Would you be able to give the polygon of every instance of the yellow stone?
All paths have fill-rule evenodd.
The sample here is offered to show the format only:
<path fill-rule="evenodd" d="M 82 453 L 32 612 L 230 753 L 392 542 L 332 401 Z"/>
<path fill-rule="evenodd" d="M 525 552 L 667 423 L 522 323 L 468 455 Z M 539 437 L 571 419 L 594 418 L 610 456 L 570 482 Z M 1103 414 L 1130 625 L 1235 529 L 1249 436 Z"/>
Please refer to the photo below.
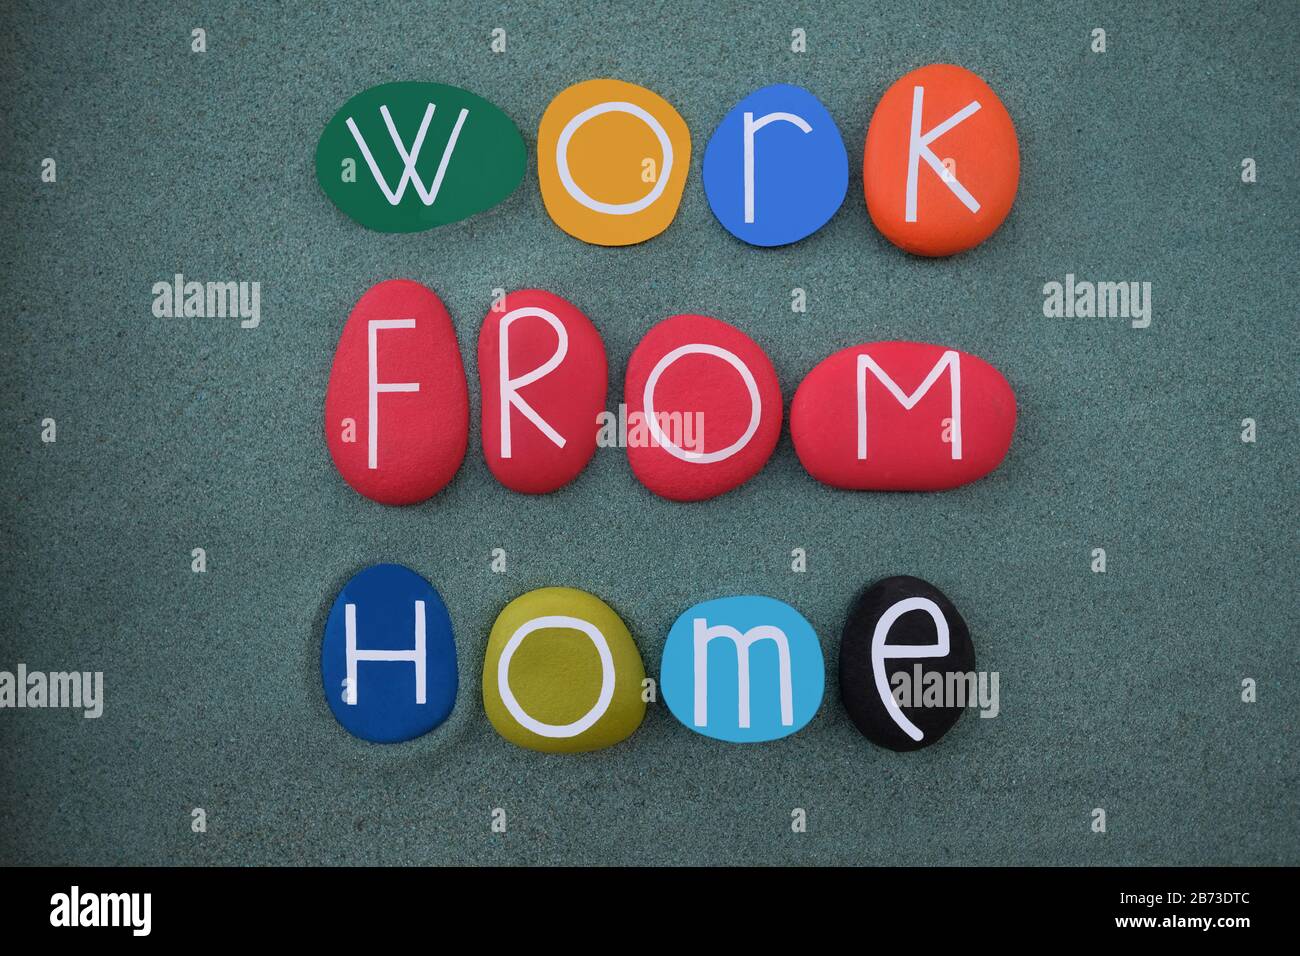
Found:
<path fill-rule="evenodd" d="M 639 726 L 646 712 L 641 690 L 645 675 L 642 659 L 624 622 L 607 604 L 591 594 L 573 588 L 551 587 L 531 591 L 510 602 L 500 613 L 490 633 L 483 672 L 483 700 L 488 719 L 501 736 L 519 746 L 545 752 L 573 753 L 607 748 L 629 737 Z"/>
<path fill-rule="evenodd" d="M 576 84 L 559 93 L 546 108 L 538 128 L 538 169 L 540 189 L 547 212 L 562 230 L 588 243 L 607 246 L 631 245 L 650 239 L 666 229 L 676 215 L 690 167 L 690 132 L 684 120 L 666 100 L 646 88 L 619 80 L 597 79 Z"/>

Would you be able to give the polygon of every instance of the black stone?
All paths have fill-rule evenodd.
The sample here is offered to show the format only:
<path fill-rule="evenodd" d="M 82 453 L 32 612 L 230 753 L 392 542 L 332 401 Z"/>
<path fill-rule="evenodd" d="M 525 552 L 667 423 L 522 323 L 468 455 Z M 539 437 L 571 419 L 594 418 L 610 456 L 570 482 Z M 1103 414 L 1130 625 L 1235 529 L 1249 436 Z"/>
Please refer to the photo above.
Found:
<path fill-rule="evenodd" d="M 934 586 L 916 577 L 898 576 L 882 579 L 864 590 L 851 606 L 842 636 L 839 659 L 840 691 L 845 708 L 860 732 L 875 744 L 897 751 L 917 750 L 935 743 L 956 723 L 965 709 L 944 695 L 943 706 L 900 706 L 900 711 L 924 736 L 916 741 L 892 717 L 878 691 L 873 666 L 872 644 L 876 626 L 883 616 L 899 602 L 911 598 L 929 599 L 939 610 L 949 629 L 949 653 L 944 657 L 884 657 L 881 662 L 889 693 L 895 693 L 894 675 L 905 672 L 914 685 L 916 664 L 921 666 L 922 684 L 916 694 L 922 694 L 930 673 L 939 673 L 947 689 L 949 672 L 975 673 L 975 655 L 966 624 L 950 600 Z M 936 646 L 939 631 L 930 613 L 920 608 L 898 614 L 884 639 L 884 647 L 896 650 L 905 645 Z M 907 702 L 915 705 L 921 701 L 914 699 Z"/>

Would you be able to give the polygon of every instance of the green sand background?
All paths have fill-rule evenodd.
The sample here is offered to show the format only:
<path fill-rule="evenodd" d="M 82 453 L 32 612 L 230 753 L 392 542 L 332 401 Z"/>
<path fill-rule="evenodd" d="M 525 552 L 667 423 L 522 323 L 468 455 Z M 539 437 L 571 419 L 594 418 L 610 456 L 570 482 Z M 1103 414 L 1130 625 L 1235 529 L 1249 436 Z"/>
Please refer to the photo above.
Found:
<path fill-rule="evenodd" d="M 0 368 L 0 668 L 103 670 L 108 701 L 100 720 L 58 710 L 0 712 L 0 861 L 23 863 L 515 863 L 1294 864 L 1300 861 L 1297 754 L 1297 75 L 1297 4 L 1084 5 L 782 4 L 619 4 L 596 14 L 569 2 L 474 11 L 391 5 L 134 4 L 105 16 L 94 6 L 7 5 L 0 22 L 3 95 Z M 740 491 L 693 507 L 657 500 L 634 480 L 622 451 L 602 450 L 576 484 L 548 498 L 519 497 L 490 478 L 475 431 L 455 482 L 423 506 L 389 510 L 358 497 L 337 477 L 324 446 L 320 412 L 334 344 L 352 304 L 371 283 L 396 275 L 430 284 L 448 305 L 468 358 L 493 288 L 546 287 L 577 303 L 605 335 L 616 402 L 629 352 L 652 323 L 683 310 L 713 314 L 746 329 L 773 357 L 786 398 L 819 359 L 855 342 L 898 337 L 956 345 L 996 364 L 1016 387 L 1022 415 L 1008 460 L 991 478 L 948 494 L 851 494 L 820 487 L 800 469 L 786 434 L 767 468 Z M 483 715 L 478 674 L 493 617 L 513 597 L 544 584 L 588 588 L 624 615 L 653 674 L 671 621 L 693 602 L 733 593 L 763 592 L 798 606 L 823 637 L 830 685 L 820 714 L 797 736 L 764 746 L 735 747 L 694 734 L 657 704 L 629 742 L 579 758 L 528 753 L 499 739 Z M 729 106 L 760 85 L 787 80 L 813 90 L 839 123 L 856 170 L 872 106 L 900 74 L 931 61 L 956 61 L 982 74 L 1005 101 L 1022 137 L 1023 176 L 1015 209 L 1001 231 L 974 252 L 941 262 L 907 257 L 871 228 L 856 171 L 844 206 L 827 228 L 789 249 L 747 248 L 713 221 L 698 172 L 708 135 Z M 323 125 L 350 95 L 396 79 L 459 84 L 501 105 L 527 137 L 530 171 L 510 200 L 466 222 L 411 236 L 369 233 L 334 209 L 315 182 L 312 153 Z M 545 215 L 535 177 L 535 127 L 549 99 L 571 83 L 604 75 L 643 83 L 677 105 L 693 133 L 691 178 L 674 224 L 641 248 L 597 249 L 566 236 Z M 872 747 L 848 721 L 834 684 L 839 628 L 858 588 L 889 573 L 917 573 L 948 593 L 970 624 L 980 667 L 1001 673 L 1001 716 L 966 716 L 937 747 L 901 755 Z M 463 687 L 450 723 L 414 743 L 383 748 L 351 738 L 328 713 L 317 661 L 324 614 L 344 579 L 380 560 L 406 563 L 441 589 L 456 625 Z M 150 286 L 174 275 L 262 282 L 262 327 L 246 332 L 232 319 L 154 319 Z M 1153 282 L 1154 322 L 1043 318 L 1041 286 L 1065 277 Z M 1087 51 L 1092 27 L 1108 29 L 1109 53 Z M 1089 573 L 1091 548 L 1107 548 L 1109 573 Z M 509 574 L 489 573 L 493 547 L 508 549 Z M 1242 677 L 1259 680 L 1259 703 L 1239 702 Z M 58 159 L 58 185 L 38 181 L 43 157 Z M 788 52 L 794 26 L 808 29 L 809 53 Z M 494 26 L 508 29 L 508 54 L 488 52 Z M 808 290 L 809 313 L 791 314 L 791 287 Z M 1259 161 L 1259 183 L 1240 183 L 1243 156 Z M 189 52 L 193 26 L 208 29 L 208 53 Z M 190 573 L 192 547 L 208 549 L 208 573 Z M 57 444 L 39 442 L 43 417 L 58 419 Z M 491 808 L 507 809 L 508 833 L 490 833 Z M 1092 807 L 1107 809 L 1108 833 L 1090 833 Z M 1240 420 L 1258 420 L 1258 444 L 1241 443 Z M 808 549 L 808 573 L 789 571 L 794 546 Z M 793 807 L 808 810 L 808 833 L 791 833 Z M 207 809 L 208 832 L 190 832 L 194 806 Z"/>

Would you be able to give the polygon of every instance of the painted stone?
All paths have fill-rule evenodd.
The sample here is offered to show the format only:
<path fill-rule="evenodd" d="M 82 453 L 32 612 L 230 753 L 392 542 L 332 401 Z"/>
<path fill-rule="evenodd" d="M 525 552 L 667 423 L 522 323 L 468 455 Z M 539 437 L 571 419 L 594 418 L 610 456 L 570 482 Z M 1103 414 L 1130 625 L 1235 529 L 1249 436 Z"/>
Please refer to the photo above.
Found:
<path fill-rule="evenodd" d="M 1019 149 L 1015 127 L 1005 107 L 984 80 L 969 70 L 948 64 L 932 64 L 906 74 L 886 90 L 871 119 L 864 148 L 863 177 L 867 208 L 876 227 L 893 245 L 922 256 L 946 256 L 972 248 L 993 234 L 1008 215 L 1017 191 L 1020 170 Z"/>
<path fill-rule="evenodd" d="M 766 353 L 748 335 L 718 319 L 699 315 L 677 315 L 660 322 L 647 333 L 630 356 L 625 383 L 625 400 L 628 410 L 627 456 L 635 476 L 652 492 L 670 500 L 693 501 L 714 497 L 741 485 L 762 469 L 776 447 L 783 415 L 782 398 L 776 373 Z"/>
<path fill-rule="evenodd" d="M 520 290 L 508 294 L 484 319 L 478 342 L 478 365 L 481 388 L 481 430 L 484 456 L 492 473 L 504 486 L 523 493 L 540 494 L 553 491 L 573 480 L 586 467 L 596 448 L 599 415 L 605 408 L 608 376 L 606 354 L 600 334 L 586 316 L 563 298 L 543 290 Z"/>
<path fill-rule="evenodd" d="M 796 453 L 807 472 L 821 482 L 841 489 L 933 491 L 952 489 L 987 475 L 999 465 L 1010 447 L 1016 420 L 1016 400 L 1010 385 L 996 368 L 974 355 L 936 345 L 907 342 L 877 342 L 838 351 L 812 369 L 798 387 L 791 406 L 790 429 Z"/>
<path fill-rule="evenodd" d="M 614 610 L 592 594 L 571 588 L 549 587 L 528 592 L 509 603 L 497 618 L 490 633 L 483 671 L 483 701 L 488 718 L 501 737 L 519 746 L 548 753 L 575 753 L 607 748 L 629 737 L 639 726 L 646 710 L 641 690 L 645 675 L 642 659 L 625 624 Z"/>
<path fill-rule="evenodd" d="M 634 84 L 612 79 L 592 79 L 567 88 L 551 100 L 540 121 L 537 138 L 539 187 L 548 214 L 563 231 L 585 242 L 605 246 L 622 246 L 646 241 L 666 229 L 676 214 L 689 170 L 691 145 L 688 126 L 675 109 L 661 96 Z"/>
<path fill-rule="evenodd" d="M 354 307 L 337 344 L 325 401 L 325 434 L 330 453 L 341 476 L 359 493 L 383 504 L 404 505 L 424 501 L 450 482 L 463 460 L 468 440 L 468 390 L 456 335 L 443 304 L 431 290 L 414 281 L 398 279 L 381 282 L 366 292 Z"/>
<path fill-rule="evenodd" d="M 444 722 L 453 709 L 458 687 L 456 652 L 450 618 L 439 593 L 417 573 L 397 564 L 378 564 L 360 571 L 345 584 L 328 614 L 321 650 L 321 670 L 324 692 L 330 708 L 339 723 L 352 734 L 366 740 L 383 743 L 401 742 L 421 736 Z"/>
<path fill-rule="evenodd" d="M 703 166 L 703 182 L 710 207 L 721 224 L 734 236 L 752 245 L 769 247 L 793 243 L 817 231 L 836 213 L 845 198 L 848 181 L 848 158 L 841 135 L 828 111 L 812 93 L 794 85 L 778 84 L 760 88 L 737 104 L 721 121 L 706 147 Z"/>
<path fill-rule="evenodd" d="M 669 709 L 680 722 L 697 733 L 729 742 L 746 743 L 776 740 L 797 732 L 813 718 L 821 704 L 825 681 L 824 661 L 818 637 L 809 622 L 793 607 L 769 597 L 747 595 L 710 600 L 696 605 L 682 614 L 670 629 L 662 656 L 660 690 Z"/>
<path fill-rule="evenodd" d="M 504 112 L 486 100 L 458 87 L 426 82 L 398 82 L 374 86 L 349 99 L 327 123 L 318 142 L 315 159 L 317 180 L 328 197 L 339 209 L 366 228 L 382 232 L 415 232 L 460 220 L 498 204 L 518 187 L 526 166 L 525 143 L 516 125 Z"/>
<path fill-rule="evenodd" d="M 845 709 L 861 733 L 874 743 L 895 751 L 917 750 L 937 742 L 959 719 L 966 704 L 976 700 L 970 691 L 975 670 L 974 650 L 966 624 L 949 599 L 930 583 L 916 577 L 901 576 L 884 579 L 864 590 L 852 605 L 843 631 L 839 660 L 840 691 Z"/>

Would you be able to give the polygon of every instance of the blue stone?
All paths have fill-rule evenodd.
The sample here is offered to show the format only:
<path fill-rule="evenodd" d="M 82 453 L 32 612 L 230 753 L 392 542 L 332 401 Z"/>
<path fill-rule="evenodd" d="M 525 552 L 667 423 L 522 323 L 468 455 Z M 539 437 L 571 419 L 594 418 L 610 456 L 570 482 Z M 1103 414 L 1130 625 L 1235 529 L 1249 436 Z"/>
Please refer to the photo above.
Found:
<path fill-rule="evenodd" d="M 770 247 L 797 242 L 821 228 L 838 210 L 847 194 L 848 158 L 841 135 L 828 111 L 815 96 L 800 87 L 780 84 L 764 87 L 747 96 L 723 118 L 707 144 L 703 165 L 704 188 L 713 213 L 729 232 L 751 245 Z"/>
<path fill-rule="evenodd" d="M 797 732 L 811 720 L 820 706 L 825 686 L 825 668 L 820 643 L 812 626 L 796 609 L 780 601 L 764 596 L 737 596 L 702 602 L 683 613 L 670 629 L 662 656 L 660 690 L 671 712 L 683 724 L 704 736 L 739 743 L 773 741 Z"/>
<path fill-rule="evenodd" d="M 349 580 L 333 604 L 326 623 L 321 652 L 321 673 L 326 698 L 335 717 L 351 734 L 366 740 L 384 743 L 405 741 L 421 736 L 444 722 L 453 710 L 458 684 L 456 653 L 449 613 L 438 592 L 421 576 L 398 564 L 382 564 L 363 569 Z"/>

